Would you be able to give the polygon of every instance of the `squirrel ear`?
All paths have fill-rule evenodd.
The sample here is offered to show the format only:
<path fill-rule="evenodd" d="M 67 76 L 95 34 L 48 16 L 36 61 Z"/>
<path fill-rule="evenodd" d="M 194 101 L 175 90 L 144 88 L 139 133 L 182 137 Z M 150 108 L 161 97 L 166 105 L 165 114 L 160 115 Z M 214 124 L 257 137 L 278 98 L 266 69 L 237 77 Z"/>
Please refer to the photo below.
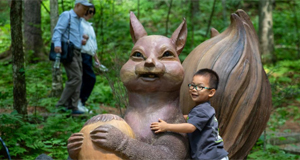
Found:
<path fill-rule="evenodd" d="M 130 31 L 133 42 L 134 43 L 136 43 L 137 40 L 144 36 L 147 36 L 147 33 L 142 25 L 136 17 L 134 13 L 131 10 L 130 15 Z"/>
<path fill-rule="evenodd" d="M 220 34 L 221 33 L 217 32 L 219 31 L 214 28 L 211 28 L 210 32 L 211 34 L 211 38 L 212 38 Z"/>
<path fill-rule="evenodd" d="M 180 25 L 175 31 L 172 35 L 171 40 L 173 44 L 175 44 L 178 56 L 180 54 L 184 47 L 186 42 L 187 34 L 187 26 L 185 18 L 184 18 L 183 22 Z"/>

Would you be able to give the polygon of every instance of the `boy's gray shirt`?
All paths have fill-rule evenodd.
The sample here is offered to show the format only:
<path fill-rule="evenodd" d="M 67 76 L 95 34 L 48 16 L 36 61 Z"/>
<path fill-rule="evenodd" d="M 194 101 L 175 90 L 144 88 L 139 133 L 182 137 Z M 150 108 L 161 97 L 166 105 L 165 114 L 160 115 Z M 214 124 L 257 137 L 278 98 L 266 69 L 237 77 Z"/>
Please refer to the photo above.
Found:
<path fill-rule="evenodd" d="M 192 133 L 188 133 L 189 142 L 190 142 L 191 155 L 192 159 L 220 159 L 228 155 L 228 152 L 224 150 L 223 143 L 223 139 L 219 136 L 218 127 L 218 122 L 215 116 L 215 111 L 213 107 L 211 106 L 209 102 L 205 102 L 205 103 L 200 104 L 193 108 L 188 115 L 188 119 L 187 122 L 194 125 L 197 129 Z"/>

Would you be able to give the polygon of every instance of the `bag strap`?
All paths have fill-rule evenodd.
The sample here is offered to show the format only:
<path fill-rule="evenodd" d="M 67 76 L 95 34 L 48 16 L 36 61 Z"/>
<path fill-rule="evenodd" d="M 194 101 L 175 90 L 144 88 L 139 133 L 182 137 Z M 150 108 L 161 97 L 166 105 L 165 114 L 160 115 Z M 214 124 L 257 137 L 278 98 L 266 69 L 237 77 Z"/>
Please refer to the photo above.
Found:
<path fill-rule="evenodd" d="M 70 28 L 71 18 L 71 14 L 69 10 L 69 17 L 68 30 L 69 34 L 68 32 L 68 38 L 67 42 L 69 43 L 70 32 Z"/>

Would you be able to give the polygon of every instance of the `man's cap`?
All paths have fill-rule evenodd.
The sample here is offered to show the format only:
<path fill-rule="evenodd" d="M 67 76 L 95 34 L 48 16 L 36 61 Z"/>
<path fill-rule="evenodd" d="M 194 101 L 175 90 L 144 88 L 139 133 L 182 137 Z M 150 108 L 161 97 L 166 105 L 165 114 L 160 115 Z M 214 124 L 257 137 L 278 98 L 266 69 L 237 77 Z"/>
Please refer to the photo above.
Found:
<path fill-rule="evenodd" d="M 79 3 L 85 6 L 88 6 L 89 7 L 93 5 L 87 1 L 89 0 L 76 0 L 75 3 L 75 5 Z"/>

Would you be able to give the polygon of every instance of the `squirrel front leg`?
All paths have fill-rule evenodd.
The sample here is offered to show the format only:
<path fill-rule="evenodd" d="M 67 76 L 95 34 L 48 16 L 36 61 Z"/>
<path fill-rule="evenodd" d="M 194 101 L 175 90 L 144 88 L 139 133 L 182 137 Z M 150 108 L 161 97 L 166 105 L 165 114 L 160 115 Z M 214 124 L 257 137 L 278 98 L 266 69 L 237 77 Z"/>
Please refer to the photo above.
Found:
<path fill-rule="evenodd" d="M 121 132 L 121 131 L 113 126 L 109 125 L 103 125 L 98 127 L 90 133 L 91 139 L 94 143 L 100 147 L 104 147 L 105 148 L 114 150 L 124 155 L 130 159 L 185 159 L 187 155 L 188 149 L 188 144 L 186 139 L 183 135 L 175 133 L 163 133 L 158 135 L 156 140 L 153 141 L 153 144 L 149 144 L 130 137 Z"/>

